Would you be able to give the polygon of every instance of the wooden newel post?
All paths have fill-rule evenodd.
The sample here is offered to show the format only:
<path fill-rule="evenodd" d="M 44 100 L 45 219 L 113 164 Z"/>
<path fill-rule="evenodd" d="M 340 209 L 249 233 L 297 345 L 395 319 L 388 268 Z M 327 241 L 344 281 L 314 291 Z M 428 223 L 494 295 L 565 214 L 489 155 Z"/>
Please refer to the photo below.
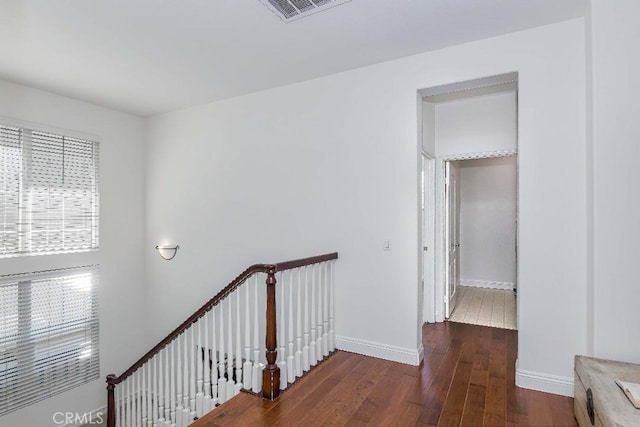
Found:
<path fill-rule="evenodd" d="M 116 375 L 111 374 L 106 377 L 107 385 L 108 398 L 107 411 L 107 427 L 116 427 L 115 401 L 114 390 L 115 392 L 115 383 Z"/>
<path fill-rule="evenodd" d="M 276 316 L 276 281 L 275 274 L 276 270 L 275 266 L 270 266 L 267 272 L 267 278 L 266 283 L 267 287 L 266 306 L 266 355 L 267 365 L 263 371 L 263 379 L 262 386 L 263 396 L 265 399 L 274 400 L 278 397 L 280 389 L 280 368 L 276 363 L 277 353 Z"/>

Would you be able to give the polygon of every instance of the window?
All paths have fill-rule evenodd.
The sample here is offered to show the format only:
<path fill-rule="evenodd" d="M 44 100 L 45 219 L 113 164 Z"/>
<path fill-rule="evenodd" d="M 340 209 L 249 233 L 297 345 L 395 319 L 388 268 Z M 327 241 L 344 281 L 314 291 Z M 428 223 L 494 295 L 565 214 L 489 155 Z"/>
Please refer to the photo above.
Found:
<path fill-rule="evenodd" d="M 0 416 L 7 413 L 99 378 L 99 335 L 97 289 L 97 267 L 82 267 L 78 268 L 0 277 Z"/>
<path fill-rule="evenodd" d="M 24 254 L 48 254 L 72 252 L 98 248 L 98 214 L 99 210 L 98 183 L 99 147 L 97 142 L 18 127 L 0 125 L 0 257 Z"/>

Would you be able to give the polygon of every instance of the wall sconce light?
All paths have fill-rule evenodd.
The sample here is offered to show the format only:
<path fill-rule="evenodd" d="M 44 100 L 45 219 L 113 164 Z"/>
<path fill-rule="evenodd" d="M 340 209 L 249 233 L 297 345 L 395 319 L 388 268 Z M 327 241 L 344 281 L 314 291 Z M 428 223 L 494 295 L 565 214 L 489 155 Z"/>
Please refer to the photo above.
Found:
<path fill-rule="evenodd" d="M 155 247 L 158 252 L 162 258 L 166 260 L 170 260 L 174 258 L 179 248 L 179 245 L 164 245 L 160 246 Z"/>

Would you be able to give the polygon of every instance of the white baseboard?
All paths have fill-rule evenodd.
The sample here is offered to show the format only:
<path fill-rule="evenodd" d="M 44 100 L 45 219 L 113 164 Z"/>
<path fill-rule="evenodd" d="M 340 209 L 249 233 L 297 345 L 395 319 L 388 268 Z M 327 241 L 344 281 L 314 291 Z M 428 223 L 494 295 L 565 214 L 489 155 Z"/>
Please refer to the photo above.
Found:
<path fill-rule="evenodd" d="M 516 386 L 523 388 L 550 393 L 559 395 L 572 397 L 574 394 L 574 382 L 573 378 L 523 370 L 516 368 Z"/>
<path fill-rule="evenodd" d="M 359 354 L 383 359 L 406 364 L 417 366 L 421 363 L 424 355 L 424 348 L 422 343 L 418 349 L 413 349 L 405 348 L 364 340 L 342 336 L 336 336 L 335 339 L 337 349 Z"/>
<path fill-rule="evenodd" d="M 495 289 L 509 290 L 513 290 L 515 287 L 515 283 L 511 282 L 504 282 L 484 280 L 466 279 L 460 279 L 460 285 L 462 286 L 475 287 Z"/>

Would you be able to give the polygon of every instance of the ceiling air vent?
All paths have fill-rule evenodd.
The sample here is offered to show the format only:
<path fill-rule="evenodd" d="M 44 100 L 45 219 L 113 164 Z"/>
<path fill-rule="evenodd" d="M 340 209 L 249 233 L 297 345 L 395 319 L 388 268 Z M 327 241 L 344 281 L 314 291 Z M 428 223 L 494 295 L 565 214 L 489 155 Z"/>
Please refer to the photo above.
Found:
<path fill-rule="evenodd" d="M 330 8 L 350 1 L 352 0 L 259 0 L 285 22 L 293 21 Z"/>

